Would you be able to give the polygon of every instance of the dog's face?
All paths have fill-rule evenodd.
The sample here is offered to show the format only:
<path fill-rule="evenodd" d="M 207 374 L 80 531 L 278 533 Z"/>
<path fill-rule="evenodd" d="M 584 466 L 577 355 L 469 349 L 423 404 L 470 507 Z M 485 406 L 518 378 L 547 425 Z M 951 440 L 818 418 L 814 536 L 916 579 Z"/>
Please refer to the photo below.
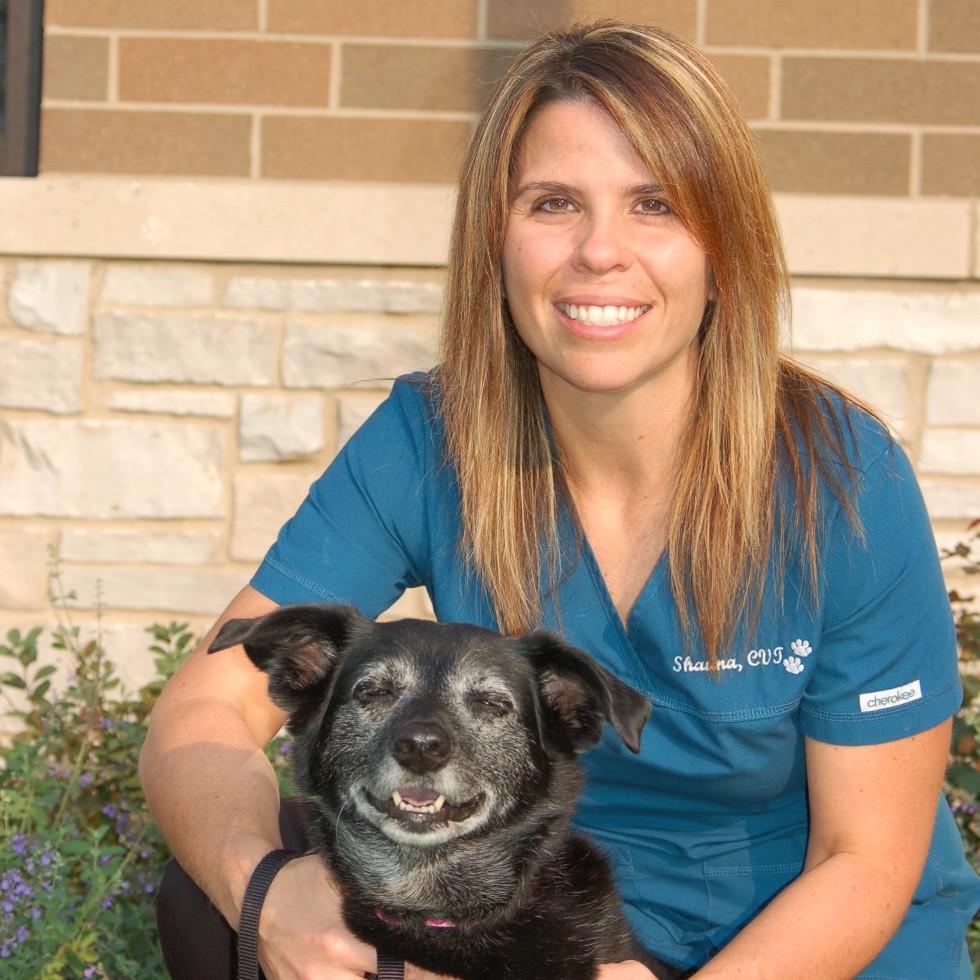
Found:
<path fill-rule="evenodd" d="M 212 652 L 241 642 L 253 663 L 268 674 L 270 698 L 289 713 L 288 727 L 295 738 L 296 781 L 304 792 L 317 797 L 333 817 L 358 815 L 396 844 L 428 848 L 487 829 L 505 826 L 518 815 L 541 807 L 549 796 L 553 806 L 568 808 L 579 778 L 574 756 L 597 743 L 603 722 L 610 722 L 633 752 L 651 707 L 647 699 L 612 676 L 583 653 L 546 632 L 514 640 L 477 627 L 409 620 L 376 624 L 345 606 L 292 606 L 255 620 L 236 620 L 225 624 L 211 648 Z M 575 782 L 555 794 L 555 779 Z"/>

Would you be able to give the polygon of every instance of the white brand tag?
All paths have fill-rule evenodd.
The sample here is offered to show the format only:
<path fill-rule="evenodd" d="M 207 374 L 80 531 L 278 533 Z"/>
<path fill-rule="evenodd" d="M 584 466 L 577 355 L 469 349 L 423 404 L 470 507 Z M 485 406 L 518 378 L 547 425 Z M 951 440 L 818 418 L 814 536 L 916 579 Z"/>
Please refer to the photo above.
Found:
<path fill-rule="evenodd" d="M 921 684 L 918 679 L 908 684 L 896 688 L 873 692 L 864 693 L 859 695 L 860 710 L 865 713 L 899 706 L 922 698 Z"/>

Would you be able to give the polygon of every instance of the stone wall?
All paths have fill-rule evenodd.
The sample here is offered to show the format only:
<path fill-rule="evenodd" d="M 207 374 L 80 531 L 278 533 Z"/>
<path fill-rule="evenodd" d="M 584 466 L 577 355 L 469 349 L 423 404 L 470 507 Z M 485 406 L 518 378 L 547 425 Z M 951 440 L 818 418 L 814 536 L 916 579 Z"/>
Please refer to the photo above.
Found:
<path fill-rule="evenodd" d="M 134 680 L 148 667 L 143 630 L 148 623 L 184 619 L 203 629 L 242 585 L 308 486 L 400 372 L 432 365 L 441 295 L 441 271 L 419 269 L 260 267 L 94 260 L 20 259 L 1 264 L 0 405 L 0 629 L 50 621 L 50 553 L 59 555 L 61 586 L 89 624 L 98 606 L 107 647 Z M 940 540 L 952 544 L 980 508 L 980 288 L 966 286 L 800 278 L 796 281 L 794 347 L 797 355 L 858 392 L 887 414 L 913 455 Z M 400 612 L 425 612 L 424 599 L 416 594 L 403 600 Z"/>

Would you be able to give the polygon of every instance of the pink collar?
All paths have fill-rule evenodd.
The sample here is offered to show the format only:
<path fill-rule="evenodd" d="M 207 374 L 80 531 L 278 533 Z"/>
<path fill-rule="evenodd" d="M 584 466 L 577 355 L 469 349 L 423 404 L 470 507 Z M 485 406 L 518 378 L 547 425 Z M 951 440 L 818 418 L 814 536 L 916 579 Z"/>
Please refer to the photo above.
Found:
<path fill-rule="evenodd" d="M 457 924 L 447 920 L 435 918 L 426 918 L 424 924 L 430 928 L 440 929 L 455 928 Z M 395 926 L 400 926 L 404 924 L 403 921 L 392 917 L 388 915 L 379 908 L 374 908 L 374 914 L 379 920 L 388 925 Z"/>

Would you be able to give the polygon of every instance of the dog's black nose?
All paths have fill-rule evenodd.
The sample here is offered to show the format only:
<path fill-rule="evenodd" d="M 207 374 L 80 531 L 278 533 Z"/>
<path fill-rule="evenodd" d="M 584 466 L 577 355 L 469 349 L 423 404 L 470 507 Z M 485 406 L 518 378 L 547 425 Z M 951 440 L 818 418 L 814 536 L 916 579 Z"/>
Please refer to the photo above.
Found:
<path fill-rule="evenodd" d="M 413 772 L 424 772 L 439 768 L 447 762 L 451 753 L 452 745 L 449 733 L 439 724 L 432 722 L 411 722 L 403 725 L 394 738 L 392 755 L 401 765 Z"/>

